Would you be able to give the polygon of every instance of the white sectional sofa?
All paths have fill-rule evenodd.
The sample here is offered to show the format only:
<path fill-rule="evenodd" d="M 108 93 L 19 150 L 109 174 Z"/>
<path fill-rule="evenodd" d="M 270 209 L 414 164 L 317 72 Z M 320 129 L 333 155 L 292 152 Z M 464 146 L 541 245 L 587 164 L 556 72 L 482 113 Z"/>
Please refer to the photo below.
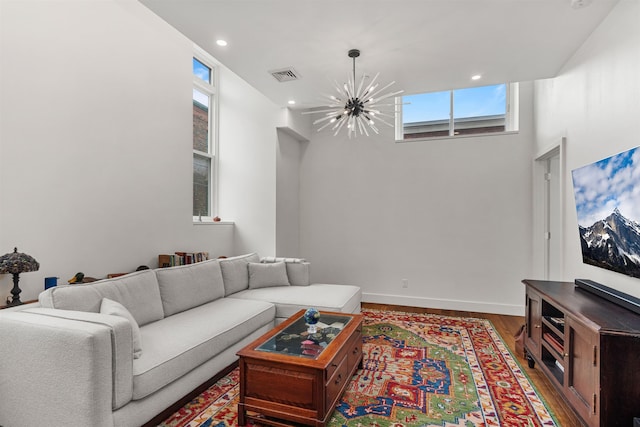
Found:
<path fill-rule="evenodd" d="M 89 284 L 53 287 L 40 294 L 39 302 L 0 312 L 0 427 L 63 426 L 67 427 L 140 426 L 234 362 L 238 350 L 298 310 L 313 307 L 320 310 L 356 313 L 360 311 L 361 291 L 354 285 L 309 284 L 309 263 L 299 259 L 260 259 L 255 253 L 241 256 L 176 267 L 142 271 Z"/>

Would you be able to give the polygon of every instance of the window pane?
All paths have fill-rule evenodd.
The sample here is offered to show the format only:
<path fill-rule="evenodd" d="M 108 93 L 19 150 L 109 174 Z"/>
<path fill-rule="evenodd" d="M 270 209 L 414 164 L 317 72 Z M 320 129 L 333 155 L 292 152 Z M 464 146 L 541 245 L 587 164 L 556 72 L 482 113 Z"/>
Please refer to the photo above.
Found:
<path fill-rule="evenodd" d="M 193 149 L 207 153 L 209 153 L 209 107 L 210 97 L 194 88 L 193 91 Z"/>
<path fill-rule="evenodd" d="M 450 91 L 437 92 L 412 95 L 403 97 L 403 123 L 411 123 L 436 120 L 449 119 L 450 105 Z"/>
<path fill-rule="evenodd" d="M 211 159 L 203 156 L 194 155 L 193 166 L 193 216 L 210 216 L 209 208 L 210 204 L 209 200 L 210 194 L 210 182 L 209 178 L 211 175 Z"/>
<path fill-rule="evenodd" d="M 450 100 L 450 91 L 438 92 L 420 94 L 402 97 L 403 105 L 402 107 L 404 139 L 439 136 L 447 136 L 449 132 Z"/>
<path fill-rule="evenodd" d="M 506 104 L 506 84 L 488 86 L 454 90 L 454 134 L 468 134 L 494 132 L 505 132 Z"/>
<path fill-rule="evenodd" d="M 193 74 L 200 79 L 209 84 L 211 84 L 211 75 L 212 73 L 210 68 L 195 58 L 193 58 Z"/>

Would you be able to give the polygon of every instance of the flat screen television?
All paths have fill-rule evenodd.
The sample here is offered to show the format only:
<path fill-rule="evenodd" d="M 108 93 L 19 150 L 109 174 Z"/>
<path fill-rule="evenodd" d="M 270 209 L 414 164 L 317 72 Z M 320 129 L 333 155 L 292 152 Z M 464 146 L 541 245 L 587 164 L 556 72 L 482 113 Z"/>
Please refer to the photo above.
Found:
<path fill-rule="evenodd" d="M 583 262 L 592 265 L 640 279 L 640 214 L 640 146 L 576 169 L 572 171 L 572 176 Z"/>

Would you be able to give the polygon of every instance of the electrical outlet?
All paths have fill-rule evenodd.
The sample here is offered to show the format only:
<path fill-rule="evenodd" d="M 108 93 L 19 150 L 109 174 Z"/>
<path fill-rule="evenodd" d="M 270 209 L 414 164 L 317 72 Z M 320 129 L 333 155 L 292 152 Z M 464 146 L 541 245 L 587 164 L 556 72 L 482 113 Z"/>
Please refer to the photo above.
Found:
<path fill-rule="evenodd" d="M 409 287 L 409 283 L 408 279 L 402 279 L 402 288 L 407 288 Z"/>

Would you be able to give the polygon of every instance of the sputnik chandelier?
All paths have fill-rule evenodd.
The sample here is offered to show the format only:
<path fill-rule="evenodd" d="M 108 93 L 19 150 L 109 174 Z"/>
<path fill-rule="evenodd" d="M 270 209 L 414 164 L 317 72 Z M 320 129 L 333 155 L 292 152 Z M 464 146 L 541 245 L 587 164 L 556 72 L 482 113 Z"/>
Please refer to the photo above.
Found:
<path fill-rule="evenodd" d="M 318 132 L 332 125 L 331 129 L 335 132 L 333 136 L 337 136 L 341 129 L 346 125 L 348 138 L 357 134 L 369 136 L 368 128 L 378 134 L 375 119 L 393 128 L 393 125 L 382 118 L 385 117 L 390 118 L 393 122 L 394 116 L 380 110 L 390 107 L 395 107 L 395 103 L 379 103 L 382 101 L 400 94 L 402 90 L 383 95 L 379 95 L 395 83 L 395 80 L 378 90 L 377 80 L 379 73 L 365 86 L 365 74 L 361 79 L 356 89 L 355 59 L 361 55 L 359 49 L 351 49 L 348 53 L 349 57 L 353 59 L 353 78 L 341 86 L 335 81 L 338 96 L 326 95 L 329 109 L 310 111 L 309 114 L 320 113 L 325 113 L 325 117 L 315 120 L 313 125 L 325 123 L 318 128 Z"/>

